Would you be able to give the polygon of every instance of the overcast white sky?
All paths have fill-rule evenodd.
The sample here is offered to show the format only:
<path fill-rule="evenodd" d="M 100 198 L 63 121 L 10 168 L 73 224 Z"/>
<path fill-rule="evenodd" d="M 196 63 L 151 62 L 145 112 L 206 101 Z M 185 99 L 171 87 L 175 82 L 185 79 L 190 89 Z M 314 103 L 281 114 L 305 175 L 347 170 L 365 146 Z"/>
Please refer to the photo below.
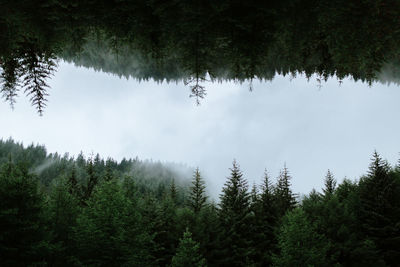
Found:
<path fill-rule="evenodd" d="M 254 83 L 254 91 L 250 94 L 247 84 L 224 83 L 206 84 L 208 94 L 200 106 L 196 106 L 194 100 L 188 97 L 189 89 L 182 84 L 159 84 L 152 82 L 138 82 L 61 63 L 58 71 L 50 82 L 51 86 L 49 101 L 43 117 L 39 117 L 26 97 L 20 97 L 13 112 L 5 102 L 0 102 L 0 139 L 11 137 L 26 144 L 33 143 L 45 144 L 49 152 L 77 154 L 82 151 L 86 154 L 99 152 L 104 158 L 110 156 L 118 160 L 137 156 L 142 159 L 149 159 L 178 162 L 200 167 L 212 192 L 218 193 L 228 175 L 232 160 L 236 158 L 250 184 L 260 182 L 265 167 L 274 179 L 285 162 L 293 177 L 293 188 L 295 192 L 307 193 L 313 188 L 320 189 L 327 169 L 331 170 L 340 182 L 345 176 L 355 179 L 366 172 L 374 148 L 392 163 L 396 163 L 400 150 L 400 126 L 398 119 L 400 112 L 400 90 L 399 86 L 375 84 L 371 88 L 362 83 L 346 79 L 340 88 L 336 80 L 327 81 L 320 90 L 314 78 L 309 82 L 303 77 L 292 79 L 278 76 L 272 82 Z"/>

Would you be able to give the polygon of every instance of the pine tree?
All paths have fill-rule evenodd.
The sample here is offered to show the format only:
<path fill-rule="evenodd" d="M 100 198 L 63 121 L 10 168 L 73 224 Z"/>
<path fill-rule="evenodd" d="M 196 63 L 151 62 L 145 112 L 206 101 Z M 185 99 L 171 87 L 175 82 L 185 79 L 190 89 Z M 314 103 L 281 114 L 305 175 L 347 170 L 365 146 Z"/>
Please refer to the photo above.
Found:
<path fill-rule="evenodd" d="M 92 157 L 91 159 L 90 157 L 87 163 L 86 170 L 88 177 L 87 184 L 85 188 L 84 189 L 84 193 L 83 198 L 84 200 L 88 200 L 91 196 L 94 190 L 94 189 L 98 182 L 98 178 L 94 170 L 94 165 Z"/>
<path fill-rule="evenodd" d="M 190 231 L 186 227 L 186 230 L 183 235 L 183 238 L 181 238 L 175 255 L 172 259 L 171 267 L 185 267 L 189 266 L 198 267 L 202 267 L 206 266 L 205 260 L 201 255 L 199 250 L 200 246 L 197 242 L 192 239 L 192 235 Z"/>
<path fill-rule="evenodd" d="M 72 168 L 71 173 L 69 176 L 68 181 L 68 189 L 69 193 L 76 196 L 76 197 L 80 197 L 81 196 L 78 185 L 76 170 L 75 163 Z"/>
<path fill-rule="evenodd" d="M 272 255 L 276 250 L 277 242 L 274 231 L 277 224 L 277 213 L 275 200 L 274 195 L 274 188 L 270 180 L 267 170 L 265 170 L 263 183 L 261 187 L 261 192 L 259 200 L 259 207 L 256 214 L 256 231 L 255 236 L 253 239 L 255 243 L 256 253 L 256 262 L 259 262 L 261 266 L 268 266 L 272 264 Z"/>
<path fill-rule="evenodd" d="M 328 170 L 325 178 L 324 185 L 325 183 L 325 188 L 323 190 L 325 196 L 331 196 L 334 192 L 336 188 L 336 180 L 335 180 L 333 175 L 330 171 L 328 168 Z"/>
<path fill-rule="evenodd" d="M 112 168 L 112 163 L 111 159 L 108 159 L 106 162 L 105 168 L 105 172 L 104 179 L 106 181 L 112 181 L 110 180 L 114 179 L 114 174 Z"/>
<path fill-rule="evenodd" d="M 400 186 L 390 171 L 388 163 L 381 158 L 379 154 L 375 151 L 373 155 L 372 162 L 367 176 L 360 180 L 360 220 L 362 228 L 368 238 L 374 242 L 383 258 L 387 264 L 392 265 L 400 261 L 400 254 L 398 250 L 400 246 L 400 229 L 397 227 L 400 220 Z"/>
<path fill-rule="evenodd" d="M 205 205 L 207 198 L 205 195 L 205 185 L 204 181 L 201 176 L 199 169 L 200 168 L 196 168 L 193 178 L 192 182 L 192 186 L 190 188 L 189 204 L 192 209 L 196 214 L 201 211 L 201 210 Z"/>
<path fill-rule="evenodd" d="M 295 197 L 290 188 L 291 184 L 290 182 L 291 178 L 291 177 L 285 163 L 283 170 L 280 172 L 274 194 L 276 199 L 277 211 L 279 216 L 283 216 L 287 211 L 289 211 L 295 207 L 296 203 Z"/>
<path fill-rule="evenodd" d="M 258 201 L 258 189 L 256 184 L 254 181 L 250 195 L 251 205 L 251 206 L 256 205 L 256 204 Z"/>
<path fill-rule="evenodd" d="M 248 224 L 250 217 L 250 199 L 247 182 L 243 177 L 243 175 L 239 168 L 239 166 L 234 159 L 231 171 L 231 175 L 228 179 L 223 188 L 220 197 L 220 209 L 219 213 L 222 229 L 222 249 L 221 253 L 223 258 L 221 262 L 221 265 L 241 266 L 247 263 L 248 259 L 252 252 L 250 245 Z"/>

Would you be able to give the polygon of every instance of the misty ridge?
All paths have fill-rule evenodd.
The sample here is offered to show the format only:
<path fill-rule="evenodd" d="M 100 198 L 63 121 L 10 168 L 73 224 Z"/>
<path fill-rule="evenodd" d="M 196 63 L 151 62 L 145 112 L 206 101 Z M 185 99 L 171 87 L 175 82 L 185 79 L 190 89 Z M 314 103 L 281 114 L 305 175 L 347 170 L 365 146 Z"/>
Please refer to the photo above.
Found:
<path fill-rule="evenodd" d="M 272 80 L 276 74 L 294 76 L 298 75 L 317 76 L 319 81 L 334 77 L 340 81 L 348 77 L 371 84 L 377 81 L 385 83 L 399 83 L 399 61 L 400 23 L 398 17 L 400 10 L 400 2 L 391 0 L 373 1 L 338 0 L 332 1 L 287 0 L 283 1 L 179 1 L 126 1 L 115 3 L 111 1 L 75 1 L 71 2 L 42 0 L 9 2 L 3 4 L 5 11 L 0 18 L 0 61 L 2 92 L 4 100 L 13 105 L 21 92 L 27 95 L 40 114 L 45 109 L 48 92 L 48 79 L 54 75 L 59 59 L 81 66 L 136 79 L 173 82 L 184 81 L 198 104 L 206 95 L 205 80 L 218 81 L 232 80 L 242 82 L 256 80 Z"/>

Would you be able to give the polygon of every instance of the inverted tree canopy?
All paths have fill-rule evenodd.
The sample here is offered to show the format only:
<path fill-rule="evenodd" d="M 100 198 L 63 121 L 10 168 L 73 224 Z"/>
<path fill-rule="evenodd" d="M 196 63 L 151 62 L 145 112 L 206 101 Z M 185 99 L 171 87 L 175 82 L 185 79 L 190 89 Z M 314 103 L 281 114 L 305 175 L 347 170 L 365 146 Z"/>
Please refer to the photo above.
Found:
<path fill-rule="evenodd" d="M 157 81 L 187 81 L 196 97 L 204 97 L 204 88 L 198 83 L 209 77 L 213 80 L 232 80 L 271 79 L 277 74 L 304 74 L 308 77 L 315 74 L 324 79 L 337 75 L 338 79 L 349 77 L 370 83 L 378 80 L 387 82 L 400 80 L 400 2 L 396 0 L 281 0 L 277 1 L 237 0 L 226 1 L 194 0 L 73 0 L 69 1 L 53 0 L 14 0 L 0 3 L 0 58 L 2 90 L 4 98 L 12 104 L 20 86 L 28 94 L 40 112 L 45 104 L 46 88 L 46 79 L 54 72 L 56 59 L 62 59 L 78 65 L 137 79 L 153 79 Z"/>

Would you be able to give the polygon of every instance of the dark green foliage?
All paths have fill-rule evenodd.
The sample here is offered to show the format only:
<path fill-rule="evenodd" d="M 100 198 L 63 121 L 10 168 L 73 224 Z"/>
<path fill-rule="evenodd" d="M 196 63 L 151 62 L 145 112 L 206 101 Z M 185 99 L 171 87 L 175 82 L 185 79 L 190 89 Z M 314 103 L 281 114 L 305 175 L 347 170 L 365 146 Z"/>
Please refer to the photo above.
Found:
<path fill-rule="evenodd" d="M 304 211 L 300 208 L 297 208 L 285 215 L 282 226 L 280 228 L 278 236 L 278 243 L 280 251 L 280 256 L 274 258 L 274 266 L 327 266 L 326 253 L 328 243 L 324 236 L 317 233 L 315 228 L 312 223 L 308 220 Z"/>
<path fill-rule="evenodd" d="M 277 242 L 275 235 L 275 230 L 279 219 L 277 211 L 276 200 L 274 194 L 274 188 L 271 182 L 267 171 L 265 170 L 263 182 L 261 186 L 261 191 L 256 202 L 252 204 L 252 209 L 255 214 L 253 228 L 253 235 L 252 239 L 255 249 L 254 262 L 258 263 L 259 266 L 268 266 L 272 264 L 272 254 L 276 252 Z"/>
<path fill-rule="evenodd" d="M 175 204 L 177 200 L 177 189 L 175 184 L 175 180 L 173 179 L 170 186 L 170 195 L 169 195 L 171 199 Z"/>
<path fill-rule="evenodd" d="M 152 217 L 153 223 L 153 227 L 151 231 L 154 235 L 154 241 L 155 247 L 153 256 L 156 260 L 156 264 L 160 266 L 164 266 L 170 263 L 172 258 L 175 253 L 176 248 L 178 244 L 180 231 L 177 228 L 177 212 L 176 205 L 170 197 L 166 197 L 160 203 L 155 205 Z"/>
<path fill-rule="evenodd" d="M 50 78 L 55 70 L 56 66 L 55 60 L 53 55 L 49 55 L 37 51 L 33 48 L 29 47 L 26 51 L 25 54 L 20 63 L 23 69 L 22 70 L 23 75 L 22 80 L 22 87 L 25 93 L 29 96 L 32 103 L 37 109 L 40 115 L 43 111 L 43 110 L 46 105 L 46 96 L 48 95 L 47 90 L 49 86 L 46 81 L 46 80 Z"/>
<path fill-rule="evenodd" d="M 83 200 L 88 200 L 93 192 L 94 189 L 98 182 L 98 177 L 94 169 L 94 163 L 92 159 L 91 158 L 88 160 L 87 167 L 87 185 L 82 188 L 83 194 Z"/>
<path fill-rule="evenodd" d="M 200 243 L 200 248 L 201 254 L 205 256 L 206 261 L 209 266 L 217 266 L 219 261 L 219 248 L 222 236 L 220 236 L 221 232 L 220 224 L 217 209 L 215 203 L 211 203 L 203 208 L 195 219 L 195 223 L 194 227 L 192 227 L 195 240 L 198 240 Z"/>
<path fill-rule="evenodd" d="M 2 266 L 24 266 L 34 264 L 40 264 L 44 262 L 46 257 L 49 253 L 48 237 L 46 234 L 44 212 L 45 203 L 43 197 L 39 192 L 36 178 L 30 174 L 23 164 L 16 165 L 10 156 L 9 162 L 1 166 L 0 174 L 0 251 Z"/>
<path fill-rule="evenodd" d="M 43 0 L 39 1 L 8 1 L 1 4 L 2 14 L 0 21 L 0 63 L 2 70 L 3 86 L 0 90 L 7 101 L 14 103 L 20 78 L 33 103 L 41 113 L 47 92 L 46 81 L 54 70 L 55 58 L 70 61 L 78 65 L 141 80 L 172 81 L 185 81 L 197 101 L 207 95 L 203 83 L 206 79 L 219 80 L 252 81 L 253 79 L 270 80 L 277 74 L 292 75 L 304 74 L 310 78 L 314 73 L 319 81 L 335 76 L 339 79 L 349 77 L 371 83 L 377 80 L 399 82 L 400 23 L 398 18 L 400 3 L 395 0 L 334 0 L 312 1 L 308 0 L 288 1 L 205 1 L 145 1 L 131 0 L 114 2 L 104 1 L 75 1 Z"/>
<path fill-rule="evenodd" d="M 206 266 L 205 260 L 201 255 L 199 251 L 199 247 L 200 247 L 198 243 L 192 239 L 192 235 L 187 228 L 183 235 L 183 237 L 180 241 L 175 255 L 172 259 L 171 266 L 176 267 L 187 267 L 185 266 L 201 267 Z"/>
<path fill-rule="evenodd" d="M 50 265 L 54 265 L 58 266 L 63 265 L 73 265 L 76 261 L 77 248 L 75 244 L 74 234 L 74 230 L 76 226 L 76 220 L 81 211 L 79 204 L 80 204 L 80 200 L 72 190 L 70 182 L 62 178 L 52 189 L 48 203 L 48 221 L 52 235 L 51 241 L 55 246 L 49 259 Z"/>
<path fill-rule="evenodd" d="M 326 175 L 324 183 L 325 187 L 323 190 L 324 195 L 327 197 L 328 197 L 333 194 L 336 188 L 336 180 L 334 178 L 332 173 L 328 169 L 327 175 Z"/>
<path fill-rule="evenodd" d="M 291 187 L 291 181 L 290 183 L 291 177 L 285 163 L 285 167 L 281 171 L 278 178 L 274 193 L 275 197 L 277 211 L 280 217 L 284 215 L 288 211 L 289 211 L 295 207 L 296 203 L 296 201 L 294 195 L 291 190 L 290 185 Z"/>
<path fill-rule="evenodd" d="M 400 261 L 400 252 L 398 248 L 400 247 L 400 230 L 399 226 L 400 218 L 400 194 L 399 196 L 400 185 L 393 174 L 390 172 L 390 168 L 386 162 L 375 152 L 370 167 L 368 175 L 360 181 L 360 213 L 359 213 L 361 225 L 367 236 L 375 245 L 382 258 L 387 264 L 394 265 Z"/>
<path fill-rule="evenodd" d="M 5 101 L 10 103 L 11 107 L 15 104 L 18 90 L 18 82 L 20 73 L 19 72 L 20 65 L 18 61 L 14 58 L 4 58 L 4 62 L 0 62 L 0 67 L 2 68 L 2 72 L 0 76 L 0 83 L 2 84 L 2 88 L 0 90 Z"/>
<path fill-rule="evenodd" d="M 146 265 L 150 259 L 150 255 L 144 250 L 145 246 L 150 242 L 149 237 L 142 229 L 141 217 L 135 206 L 126 195 L 122 192 L 120 185 L 115 181 L 109 181 L 100 185 L 94 193 L 92 198 L 88 201 L 88 205 L 77 219 L 77 225 L 75 229 L 75 237 L 79 251 L 78 255 L 84 265 L 90 264 L 104 266 L 119 266 L 124 263 L 134 263 L 140 265 Z"/>
<path fill-rule="evenodd" d="M 231 169 L 231 174 L 223 188 L 220 196 L 219 213 L 222 230 L 221 245 L 221 265 L 226 266 L 242 266 L 249 260 L 250 254 L 253 252 L 249 249 L 250 241 L 249 235 L 250 231 L 248 225 L 251 216 L 250 209 L 250 194 L 249 196 L 247 181 L 244 179 L 242 174 L 236 161 L 233 161 L 233 165 Z"/>
<path fill-rule="evenodd" d="M 313 190 L 297 204 L 290 186 L 290 177 L 286 166 L 280 174 L 277 184 L 272 184 L 266 171 L 260 188 L 254 185 L 251 193 L 237 163 L 233 162 L 230 175 L 223 188 L 218 205 L 206 200 L 204 183 L 199 170 L 195 170 L 192 182 L 181 179 L 179 175 L 160 163 L 127 159 L 117 162 L 109 158 L 106 162 L 98 155 L 86 160 L 82 153 L 75 160 L 67 155 L 48 154 L 43 146 L 23 146 L 11 140 L 0 141 L 0 250 L 1 266 L 170 266 L 302 266 L 397 266 L 399 261 L 400 181 L 399 167 L 392 168 L 375 152 L 368 174 L 355 183 L 345 178 L 337 187 L 331 173 L 326 174 L 323 194 Z M 192 170 L 185 176 L 190 177 Z"/>
<path fill-rule="evenodd" d="M 201 210 L 205 205 L 207 200 L 207 196 L 205 194 L 205 183 L 201 176 L 200 172 L 198 168 L 196 168 L 192 182 L 192 186 L 190 188 L 191 192 L 190 193 L 189 200 L 189 204 L 195 213 L 197 213 L 201 211 Z"/>

